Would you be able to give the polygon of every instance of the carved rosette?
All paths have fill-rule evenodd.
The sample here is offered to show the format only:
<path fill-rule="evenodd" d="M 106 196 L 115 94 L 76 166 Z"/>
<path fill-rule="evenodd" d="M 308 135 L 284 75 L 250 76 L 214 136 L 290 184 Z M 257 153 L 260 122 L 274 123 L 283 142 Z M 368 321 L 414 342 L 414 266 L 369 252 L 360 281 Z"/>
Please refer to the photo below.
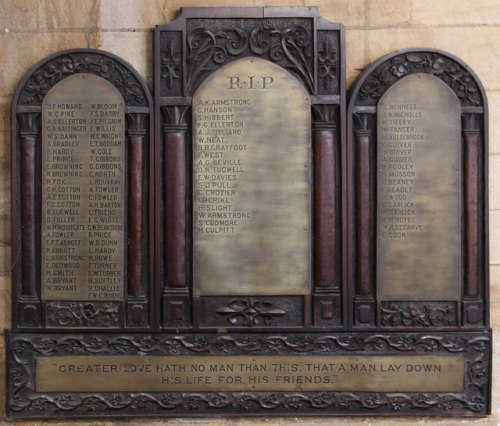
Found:
<path fill-rule="evenodd" d="M 65 78 L 71 75 L 79 73 L 90 73 L 101 77 L 107 80 L 119 90 L 127 104 L 133 106 L 147 106 L 147 97 L 139 80 L 119 62 L 110 56 L 106 56 L 102 53 L 78 52 L 58 55 L 51 60 L 45 63 L 37 70 L 33 74 L 25 85 L 19 99 L 19 105 L 41 105 L 45 96 L 52 87 Z"/>
<path fill-rule="evenodd" d="M 430 74 L 444 81 L 455 93 L 463 106 L 478 106 L 482 104 L 481 93 L 474 77 L 460 64 L 452 59 L 437 52 L 424 52 L 402 53 L 379 65 L 371 74 L 361 87 L 359 91 L 359 98 L 356 105 L 375 105 L 388 88 L 401 79 L 408 75 L 415 73 L 425 73 Z"/>
<path fill-rule="evenodd" d="M 222 412 L 240 413 L 253 412 L 281 414 L 299 413 L 341 415 L 356 413 L 375 414 L 398 414 L 445 413 L 452 415 L 485 415 L 488 409 L 488 372 L 490 365 L 491 335 L 484 333 L 437 334 L 409 333 L 365 333 L 351 334 L 297 334 L 292 336 L 247 334 L 233 335 L 82 335 L 72 336 L 40 334 L 35 336 L 22 334 L 9 336 L 9 389 L 8 406 L 10 414 L 20 418 L 73 415 L 90 417 L 97 415 L 138 415 L 150 413 L 177 415 L 184 413 L 204 415 Z M 220 356 L 250 353 L 258 355 L 339 355 L 408 354 L 425 356 L 430 354 L 459 355 L 464 358 L 465 386 L 462 393 L 313 392 L 169 392 L 59 393 L 37 393 L 34 388 L 36 356 L 83 356 L 96 354 L 113 356 L 146 354 L 151 355 L 188 355 L 203 354 Z"/>

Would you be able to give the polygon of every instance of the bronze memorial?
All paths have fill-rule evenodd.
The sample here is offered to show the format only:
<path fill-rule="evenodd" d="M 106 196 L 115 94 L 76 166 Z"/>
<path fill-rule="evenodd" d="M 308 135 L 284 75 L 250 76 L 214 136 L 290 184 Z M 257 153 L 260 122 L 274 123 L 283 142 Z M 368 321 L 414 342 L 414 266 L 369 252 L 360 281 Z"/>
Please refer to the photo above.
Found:
<path fill-rule="evenodd" d="M 128 64 L 110 53 L 89 49 L 75 49 L 54 54 L 35 66 L 19 84 L 12 106 L 13 330 L 8 333 L 8 418 L 251 415 L 387 415 L 484 416 L 490 412 L 491 342 L 488 314 L 487 196 L 487 105 L 483 88 L 474 73 L 459 59 L 438 50 L 422 49 L 394 52 L 369 67 L 353 86 L 348 106 L 345 93 L 345 34 L 342 26 L 324 21 L 314 8 L 187 8 L 171 23 L 154 29 L 154 103 L 144 82 Z"/>

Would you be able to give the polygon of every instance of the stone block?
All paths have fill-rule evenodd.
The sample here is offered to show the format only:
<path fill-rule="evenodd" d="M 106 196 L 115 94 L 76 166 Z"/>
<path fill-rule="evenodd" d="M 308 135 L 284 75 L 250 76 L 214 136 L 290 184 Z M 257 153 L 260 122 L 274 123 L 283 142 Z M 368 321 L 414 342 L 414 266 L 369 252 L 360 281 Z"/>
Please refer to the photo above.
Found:
<path fill-rule="evenodd" d="M 408 25 L 410 21 L 411 4 L 411 0 L 372 0 L 367 2 L 367 26 L 397 26 Z"/>
<path fill-rule="evenodd" d="M 97 26 L 99 7 L 99 2 L 95 0 L 44 0 L 39 3 L 40 11 L 40 29 L 87 29 Z"/>
<path fill-rule="evenodd" d="M 318 6 L 320 15 L 324 18 L 332 22 L 342 24 L 348 28 L 353 27 L 362 27 L 365 23 L 365 0 L 305 0 L 305 6 Z"/>
<path fill-rule="evenodd" d="M 39 14 L 38 13 L 38 4 L 36 1 L 28 0 L 3 0 L 0 9 L 0 31 L 4 32 L 24 30 L 36 30 L 38 27 Z"/>
<path fill-rule="evenodd" d="M 1 131 L 8 132 L 10 131 L 10 116 L 11 98 L 6 96 L 7 97 L 1 97 L 0 100 L 0 127 Z"/>
<path fill-rule="evenodd" d="M 500 24 L 500 6 L 498 0 L 438 0 L 418 0 L 412 2 L 412 20 L 414 24 L 423 25 L 449 25 Z"/>
<path fill-rule="evenodd" d="M 10 162 L 10 158 L 0 157 L 0 213 L 2 216 L 4 212 L 10 212 L 10 180 L 10 169 L 11 171 Z"/>
<path fill-rule="evenodd" d="M 489 109 L 489 150 L 490 154 L 500 154 L 500 91 L 488 91 L 487 94 Z M 490 170 L 490 174 L 495 172 L 495 170 Z"/>
<path fill-rule="evenodd" d="M 11 249 L 10 244 L 6 244 L 5 242 L 0 240 L 0 275 L 9 275 L 11 271 Z M 0 309 L 1 311 L 1 307 L 0 305 Z"/>
<path fill-rule="evenodd" d="M 10 125 L 9 127 L 9 131 L 0 131 L 0 158 L 5 157 L 10 157 L 11 149 L 11 140 Z"/>
<path fill-rule="evenodd" d="M 11 60 L 4 60 L 2 72 L 0 74 L 0 95 L 8 95 L 12 94 L 22 78 L 29 69 L 42 59 L 51 54 L 64 49 L 87 47 L 87 41 L 84 32 L 60 32 L 56 33 L 0 33 L 0 57 L 5 58 L 11 58 Z"/>
<path fill-rule="evenodd" d="M 153 69 L 152 48 L 152 32 L 141 32 L 102 32 L 97 47 L 115 54 L 131 64 L 148 83 L 152 82 Z"/>
<path fill-rule="evenodd" d="M 500 305 L 500 265 L 492 264 L 490 267 L 490 300 L 493 302 L 498 302 Z M 498 321 L 500 321 L 500 311 L 499 316 Z"/>
<path fill-rule="evenodd" d="M 459 57 L 475 71 L 485 88 L 491 90 L 500 89 L 500 49 L 500 27 L 487 27 L 465 28 L 460 27 L 456 28 L 394 28 L 370 30 L 368 34 L 368 59 L 372 62 L 387 54 L 396 50 L 414 47 L 424 47 L 441 49 Z"/>
<path fill-rule="evenodd" d="M 167 11 L 169 2 L 164 0 L 108 0 L 100 2 L 100 16 L 98 26 L 105 29 L 151 29 L 156 25 L 163 24 L 167 22 L 168 15 Z"/>
<path fill-rule="evenodd" d="M 490 264 L 500 264 L 500 210 L 494 210 L 489 212 L 489 228 L 490 250 Z"/>
<path fill-rule="evenodd" d="M 10 156 L 10 119 L 11 101 L 11 97 L 2 97 L 0 100 L 0 157 L 6 157 Z"/>
<path fill-rule="evenodd" d="M 489 156 L 489 168 L 490 172 L 489 177 L 489 210 L 495 210 L 500 209 L 500 155 L 497 154 Z"/>
<path fill-rule="evenodd" d="M 364 69 L 368 65 L 365 60 L 365 51 L 366 41 L 365 32 L 361 30 L 348 30 L 346 33 L 346 83 L 347 91 L 352 86 L 355 80 Z"/>
<path fill-rule="evenodd" d="M 11 306 L 10 302 L 11 298 L 11 281 L 10 276 L 0 276 L 0 329 L 2 330 L 7 329 L 11 327 Z"/>

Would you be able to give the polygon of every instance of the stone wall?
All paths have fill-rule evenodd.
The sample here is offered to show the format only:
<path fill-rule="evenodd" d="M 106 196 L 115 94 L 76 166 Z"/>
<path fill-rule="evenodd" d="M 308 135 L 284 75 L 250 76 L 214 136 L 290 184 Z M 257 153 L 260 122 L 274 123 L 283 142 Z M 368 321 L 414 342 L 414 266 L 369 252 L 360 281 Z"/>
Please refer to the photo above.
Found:
<path fill-rule="evenodd" d="M 494 331 L 494 351 L 497 355 L 493 373 L 493 415 L 487 419 L 472 421 L 476 424 L 498 424 L 500 420 L 500 381 L 495 377 L 499 375 L 500 333 L 500 0 L 207 0 L 2 0 L 0 7 L 0 297 L 0 329 L 10 327 L 10 106 L 12 95 L 22 76 L 37 62 L 48 55 L 63 49 L 83 47 L 103 49 L 115 53 L 131 63 L 151 86 L 152 78 L 152 27 L 172 20 L 180 7 L 211 6 L 318 6 L 322 16 L 331 21 L 344 24 L 347 29 L 347 83 L 349 87 L 362 69 L 385 54 L 401 48 L 420 47 L 438 48 L 453 53 L 465 61 L 476 72 L 486 88 L 490 107 L 490 226 L 491 320 Z M 285 424 L 295 423 L 292 419 L 240 421 L 228 420 L 185 420 L 169 422 L 184 425 Z M 367 424 L 414 424 L 417 419 L 399 418 L 395 420 L 344 418 L 337 421 L 348 425 Z M 5 383 L 3 361 L 4 357 L 3 340 L 0 341 L 0 420 L 3 416 Z M 473 422 L 470 420 L 442 420 L 418 419 L 419 424 L 452 424 Z M 297 419 L 295 424 L 332 424 L 332 419 Z M 161 424 L 162 421 L 150 421 L 133 421 L 133 424 Z M 100 421 L 100 425 L 115 423 Z"/>

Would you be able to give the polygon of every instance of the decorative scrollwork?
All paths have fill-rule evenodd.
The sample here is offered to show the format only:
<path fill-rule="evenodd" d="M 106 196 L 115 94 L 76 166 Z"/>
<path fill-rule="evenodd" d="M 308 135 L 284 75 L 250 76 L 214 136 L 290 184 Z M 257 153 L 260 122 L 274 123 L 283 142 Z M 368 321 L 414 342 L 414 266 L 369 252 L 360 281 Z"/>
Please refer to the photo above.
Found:
<path fill-rule="evenodd" d="M 204 28 L 198 28 L 188 33 L 187 37 L 188 55 L 187 62 L 188 66 L 187 73 L 187 92 L 191 93 L 201 74 L 212 69 L 212 65 L 220 65 L 224 63 L 229 56 L 240 56 L 248 47 L 248 35 L 242 30 L 237 28 L 213 32 Z"/>
<path fill-rule="evenodd" d="M 321 335 L 271 335 L 251 334 L 229 335 L 155 335 L 90 335 L 70 336 L 59 334 L 22 335 L 9 335 L 9 411 L 22 418 L 49 416 L 63 416 L 67 413 L 84 416 L 108 414 L 125 415 L 142 413 L 173 414 L 194 412 L 201 414 L 218 409 L 235 409 L 241 412 L 252 410 L 270 410 L 282 413 L 299 412 L 318 413 L 318 408 L 329 414 L 348 413 L 421 413 L 423 408 L 426 413 L 447 411 L 451 414 L 485 413 L 487 405 L 490 337 L 482 333 L 465 332 L 460 334 L 398 333 L 385 334 L 359 333 L 354 334 L 344 333 Z M 375 353 L 390 354 L 405 353 L 418 354 L 439 353 L 462 354 L 465 362 L 465 387 L 463 393 L 432 393 L 316 392 L 144 392 L 137 393 L 123 392 L 93 394 L 89 393 L 45 393 L 34 391 L 36 356 L 92 355 L 97 354 L 114 356 L 143 354 L 156 355 L 185 355 L 201 353 L 215 355 L 238 354 L 342 354 L 351 353 L 361 355 Z"/>
<path fill-rule="evenodd" d="M 311 55 L 311 46 L 307 30 L 301 26 L 295 26 L 283 29 L 255 27 L 250 34 L 250 48 L 252 52 L 259 56 L 265 55 L 274 62 L 280 63 L 284 62 L 283 66 L 301 77 L 301 78 L 312 93 L 314 89 L 314 84 L 309 62 Z"/>
<path fill-rule="evenodd" d="M 47 305 L 47 326 L 52 327 L 85 327 L 89 326 L 106 327 L 117 327 L 120 325 L 119 304 L 111 302 L 72 302 L 68 303 L 60 302 L 49 302 Z"/>
<path fill-rule="evenodd" d="M 445 303 L 429 302 L 425 303 L 407 302 L 383 302 L 381 308 L 381 321 L 383 326 L 398 327 L 396 326 L 407 327 L 427 327 L 452 326 L 457 324 L 457 315 L 455 303 Z"/>
<path fill-rule="evenodd" d="M 52 87 L 63 79 L 71 75 L 79 73 L 91 73 L 99 76 L 109 81 L 120 91 L 126 102 L 130 102 L 136 105 L 145 105 L 147 101 L 144 91 L 140 83 L 134 75 L 121 64 L 109 57 L 95 53 L 72 53 L 67 55 L 58 56 L 43 65 L 37 70 L 33 74 L 24 86 L 22 95 L 20 99 L 20 104 L 35 105 L 40 104 L 47 93 Z"/>
<path fill-rule="evenodd" d="M 305 353 L 322 355 L 326 353 L 337 354 L 344 351 L 355 352 L 382 352 L 401 353 L 408 352 L 433 353 L 442 351 L 450 353 L 472 352 L 477 353 L 485 353 L 489 343 L 488 338 L 470 333 L 435 335 L 412 333 L 371 334 L 358 332 L 322 335 L 296 334 L 289 336 L 277 334 L 267 335 L 253 334 L 231 335 L 99 335 L 71 336 L 59 334 L 29 336 L 29 338 L 16 337 L 10 345 L 14 358 L 21 364 L 26 364 L 28 359 L 36 355 L 59 354 L 79 354 L 83 355 L 96 354 L 130 354 L 137 352 L 159 355 L 183 355 L 203 353 L 221 354 L 255 353 L 260 355 L 280 353 L 284 354 Z"/>
<path fill-rule="evenodd" d="M 414 52 L 410 53 L 404 53 L 394 57 L 390 60 L 382 63 L 370 76 L 361 87 L 359 92 L 362 104 L 374 105 L 392 84 L 404 77 L 410 74 L 417 73 L 425 73 L 430 74 L 444 81 L 455 93 L 463 105 L 472 106 L 477 106 L 481 104 L 481 95 L 478 87 L 474 79 L 468 71 L 462 66 L 453 60 L 438 53 L 426 52 Z"/>
<path fill-rule="evenodd" d="M 191 93 L 209 71 L 226 62 L 231 58 L 235 58 L 242 55 L 248 51 L 258 56 L 262 56 L 285 67 L 299 76 L 309 90 L 313 93 L 314 87 L 310 59 L 312 55 L 312 45 L 308 31 L 304 27 L 297 25 L 282 29 L 275 27 L 256 27 L 248 32 L 237 28 L 214 31 L 204 28 L 196 28 L 189 32 L 187 36 L 188 55 L 187 60 L 187 92 Z"/>
<path fill-rule="evenodd" d="M 229 323 L 236 326 L 245 326 L 249 327 L 256 326 L 268 326 L 274 317 L 285 315 L 285 310 L 274 308 L 272 302 L 263 300 L 258 300 L 251 298 L 246 299 L 234 299 L 230 301 L 227 307 L 220 308 L 215 311 L 219 314 L 226 316 Z"/>

